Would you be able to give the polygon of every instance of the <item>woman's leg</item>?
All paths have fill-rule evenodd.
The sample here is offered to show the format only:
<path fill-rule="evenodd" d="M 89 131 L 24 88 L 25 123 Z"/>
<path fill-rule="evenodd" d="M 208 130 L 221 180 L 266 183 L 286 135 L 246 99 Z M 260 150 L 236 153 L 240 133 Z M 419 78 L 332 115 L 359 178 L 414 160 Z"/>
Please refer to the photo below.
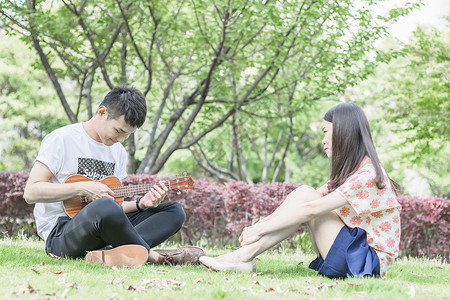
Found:
<path fill-rule="evenodd" d="M 311 240 L 314 240 L 316 253 L 321 255 L 323 259 L 325 259 L 338 234 L 345 225 L 335 212 L 330 212 L 313 219 L 308 222 L 308 226 L 310 230 Z"/>
<path fill-rule="evenodd" d="M 329 212 L 313 219 L 307 222 L 308 229 L 310 233 L 310 240 L 317 255 L 321 255 L 324 259 L 327 255 L 338 234 L 344 225 L 342 221 L 335 212 Z M 322 197 L 316 190 L 306 185 L 302 185 L 291 193 L 287 198 L 275 211 L 272 215 L 267 218 L 268 219 L 273 217 L 284 218 L 284 212 L 286 211 L 299 210 L 301 205 L 306 202 L 313 201 Z M 273 233 L 276 235 L 282 234 L 280 232 Z"/>
<path fill-rule="evenodd" d="M 288 237 L 296 231 L 301 224 L 297 224 L 292 226 L 284 228 L 278 231 L 267 234 L 254 243 L 244 246 L 230 253 L 217 257 L 216 260 L 223 264 L 240 264 L 252 261 L 255 257 Z M 313 188 L 303 185 L 293 191 L 279 207 L 269 216 L 260 222 L 265 222 L 273 218 L 278 218 L 285 219 L 285 211 L 300 210 L 303 203 L 316 200 L 321 197 Z M 319 250 L 326 248 L 326 243 L 328 236 L 322 226 L 327 224 L 331 226 L 331 223 L 321 218 L 327 219 L 326 215 L 317 218 L 321 220 L 309 222 L 308 225 L 312 234 L 310 235 L 313 246 Z M 331 237 L 334 234 L 332 229 Z M 341 229 L 343 224 L 342 223 L 339 229 Z M 322 237 L 325 233 L 326 237 Z M 326 252 L 328 254 L 329 247 Z M 317 241 L 318 238 L 321 242 Z M 331 248 L 332 241 L 330 245 Z"/>
<path fill-rule="evenodd" d="M 214 259 L 225 265 L 240 264 L 252 261 L 256 256 L 274 246 L 288 237 L 296 231 L 297 231 L 298 227 L 297 225 L 285 228 L 279 231 L 275 232 L 265 235 L 260 239 L 254 243 L 240 247 L 240 248 L 230 253 L 219 256 Z"/>

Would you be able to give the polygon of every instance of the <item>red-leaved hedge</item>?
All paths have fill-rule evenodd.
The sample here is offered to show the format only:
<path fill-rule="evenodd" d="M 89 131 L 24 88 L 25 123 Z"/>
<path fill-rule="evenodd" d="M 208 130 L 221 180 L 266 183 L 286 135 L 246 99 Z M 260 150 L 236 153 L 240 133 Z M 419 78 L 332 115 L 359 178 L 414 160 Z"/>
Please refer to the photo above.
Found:
<path fill-rule="evenodd" d="M 167 201 L 179 201 L 183 206 L 186 213 L 186 220 L 180 232 L 173 239 L 184 244 L 207 243 L 211 245 L 221 246 L 231 244 L 237 245 L 237 239 L 243 227 L 249 225 L 254 221 L 271 213 L 298 185 L 289 183 L 272 183 L 249 185 L 243 182 L 231 181 L 224 184 L 212 181 L 202 180 L 195 180 L 194 189 L 184 191 L 179 194 L 175 191 L 171 191 L 167 197 Z M 399 201 L 402 206 L 402 235 L 400 247 L 402 256 L 417 256 L 440 257 L 449 260 L 449 199 L 437 197 L 427 198 L 420 198 L 408 196 L 400 196 Z M 22 232 L 27 235 L 35 234 L 32 210 L 34 205 L 27 205 L 23 198 L 23 190 L 28 176 L 28 172 L 0 172 L 0 231 L 12 236 Z M 124 181 L 124 185 L 148 183 L 154 183 L 168 178 L 160 178 L 154 175 L 131 175 Z M 304 229 L 303 225 L 300 230 Z"/>

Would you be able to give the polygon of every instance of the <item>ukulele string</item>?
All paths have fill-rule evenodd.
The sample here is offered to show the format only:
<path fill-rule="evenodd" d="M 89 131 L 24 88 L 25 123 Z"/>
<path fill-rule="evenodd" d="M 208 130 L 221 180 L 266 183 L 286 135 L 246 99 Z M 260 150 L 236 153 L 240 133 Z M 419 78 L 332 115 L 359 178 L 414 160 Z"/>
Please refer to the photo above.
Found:
<path fill-rule="evenodd" d="M 130 186 L 121 186 L 113 188 L 114 194 L 115 192 L 115 197 L 121 197 L 139 194 L 141 193 L 148 192 L 156 183 L 154 184 L 146 184 Z M 169 180 L 169 182 L 165 181 L 163 181 L 164 186 L 169 190 L 171 189 L 171 185 Z"/>

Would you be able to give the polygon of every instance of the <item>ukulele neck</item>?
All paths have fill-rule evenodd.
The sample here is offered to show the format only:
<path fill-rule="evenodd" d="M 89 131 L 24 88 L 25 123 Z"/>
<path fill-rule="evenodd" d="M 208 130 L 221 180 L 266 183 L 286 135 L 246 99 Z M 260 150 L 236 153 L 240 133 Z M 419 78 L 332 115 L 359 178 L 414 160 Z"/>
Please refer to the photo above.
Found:
<path fill-rule="evenodd" d="M 114 193 L 114 197 L 118 198 L 119 197 L 130 197 L 134 195 L 146 193 L 152 188 L 154 184 L 140 184 L 142 185 L 121 186 L 112 188 L 112 189 Z M 170 190 L 170 183 L 165 183 L 166 187 Z"/>

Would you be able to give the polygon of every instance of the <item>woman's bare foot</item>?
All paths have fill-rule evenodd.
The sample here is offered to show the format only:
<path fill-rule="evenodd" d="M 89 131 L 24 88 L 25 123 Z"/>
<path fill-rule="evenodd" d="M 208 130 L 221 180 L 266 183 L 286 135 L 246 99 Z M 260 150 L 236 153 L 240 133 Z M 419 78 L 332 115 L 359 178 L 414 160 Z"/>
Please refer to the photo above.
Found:
<path fill-rule="evenodd" d="M 224 271 L 228 271 L 248 273 L 255 272 L 256 270 L 256 259 L 248 262 L 239 263 L 235 259 L 234 255 L 230 255 L 226 254 L 219 257 L 215 257 L 201 256 L 199 259 L 200 263 L 211 270 L 217 271 L 219 272 Z"/>
<path fill-rule="evenodd" d="M 238 265 L 252 261 L 252 257 L 248 257 L 244 258 L 242 251 L 240 251 L 242 248 L 239 249 L 234 251 L 220 256 L 214 258 L 218 261 L 218 262 L 224 265 Z"/>

